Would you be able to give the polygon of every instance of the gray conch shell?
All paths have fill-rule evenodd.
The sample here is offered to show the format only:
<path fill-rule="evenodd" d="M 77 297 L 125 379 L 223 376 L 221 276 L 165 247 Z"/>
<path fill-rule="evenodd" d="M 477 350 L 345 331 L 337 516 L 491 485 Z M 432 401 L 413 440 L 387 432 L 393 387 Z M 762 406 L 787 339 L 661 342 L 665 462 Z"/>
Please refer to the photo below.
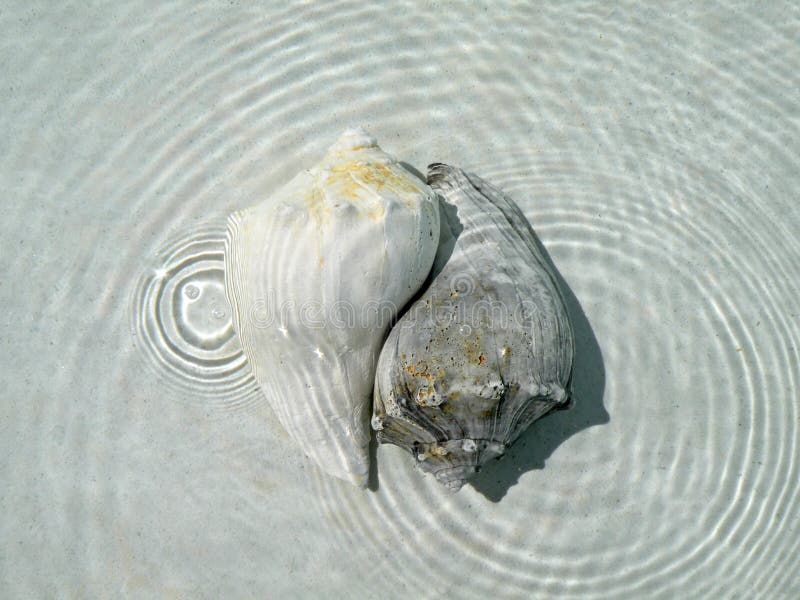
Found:
<path fill-rule="evenodd" d="M 380 442 L 398 445 L 412 453 L 420 467 L 455 491 L 488 460 L 500 457 L 527 427 L 536 420 L 569 403 L 574 347 L 573 332 L 555 276 L 525 217 L 511 199 L 481 179 L 450 166 L 435 163 L 429 167 L 428 182 L 440 195 L 441 239 L 428 286 L 390 332 L 380 357 L 376 377 L 372 425 Z"/>
<path fill-rule="evenodd" d="M 284 427 L 306 454 L 326 472 L 361 486 L 365 485 L 368 471 L 369 416 L 376 361 L 390 321 L 425 281 L 435 256 L 440 229 L 437 198 L 430 188 L 377 146 L 376 141 L 360 128 L 343 134 L 318 165 L 300 173 L 263 203 L 230 216 L 225 250 L 227 298 L 233 309 L 233 323 L 256 379 Z"/>

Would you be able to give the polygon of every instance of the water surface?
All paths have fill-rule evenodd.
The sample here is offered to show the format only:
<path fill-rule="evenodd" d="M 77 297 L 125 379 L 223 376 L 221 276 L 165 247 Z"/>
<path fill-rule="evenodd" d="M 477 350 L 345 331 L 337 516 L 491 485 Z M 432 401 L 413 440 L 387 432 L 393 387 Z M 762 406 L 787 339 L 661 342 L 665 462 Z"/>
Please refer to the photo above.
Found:
<path fill-rule="evenodd" d="M 670 4 L 662 12 L 634 3 L 397 3 L 385 8 L 369 2 L 295 3 L 134 3 L 7 3 L 0 10 L 3 50 L 0 71 L 1 307 L 0 434 L 0 595 L 5 598 L 419 598 L 609 598 L 790 598 L 800 591 L 798 354 L 800 302 L 800 96 L 800 10 L 791 3 Z M 537 422 L 506 457 L 454 496 L 417 470 L 397 447 L 377 448 L 377 490 L 364 492 L 324 476 L 293 447 L 261 396 L 232 331 L 222 288 L 221 238 L 227 213 L 259 201 L 319 157 L 345 126 L 368 127 L 385 149 L 421 171 L 433 160 L 462 166 L 504 189 L 520 204 L 564 279 L 578 339 L 575 408 Z"/>

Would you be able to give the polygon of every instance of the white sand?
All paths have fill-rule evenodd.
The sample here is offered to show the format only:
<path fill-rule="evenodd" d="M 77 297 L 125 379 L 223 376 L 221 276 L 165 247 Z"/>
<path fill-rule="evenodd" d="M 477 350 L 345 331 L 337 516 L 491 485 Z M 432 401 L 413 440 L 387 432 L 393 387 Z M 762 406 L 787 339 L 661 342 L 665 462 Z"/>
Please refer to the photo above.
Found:
<path fill-rule="evenodd" d="M 7 3 L 0 11 L 0 185 L 4 208 L 0 224 L 0 349 L 0 598 L 515 598 L 792 597 L 800 587 L 800 426 L 797 389 L 800 334 L 800 124 L 798 10 L 790 3 L 730 7 L 670 3 L 668 12 L 599 3 L 554 3 L 553 7 L 410 3 L 386 11 L 368 2 L 271 8 L 242 3 L 135 3 L 95 8 L 54 3 Z M 508 191 L 523 208 L 570 288 L 578 338 L 575 409 L 539 421 L 506 458 L 454 496 L 414 469 L 409 456 L 391 446 L 378 449 L 379 489 L 368 493 L 322 476 L 290 443 L 256 389 L 231 330 L 221 289 L 220 233 L 227 212 L 252 204 L 315 160 L 343 128 L 357 123 L 368 127 L 385 149 L 422 171 L 433 160 L 463 166 Z"/>

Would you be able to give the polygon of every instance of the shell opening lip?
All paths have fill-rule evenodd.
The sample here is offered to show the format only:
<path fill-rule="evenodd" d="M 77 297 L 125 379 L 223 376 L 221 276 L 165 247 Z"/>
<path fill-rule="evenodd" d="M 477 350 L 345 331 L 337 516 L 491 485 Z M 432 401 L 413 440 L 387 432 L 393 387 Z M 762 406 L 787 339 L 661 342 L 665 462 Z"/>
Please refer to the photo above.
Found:
<path fill-rule="evenodd" d="M 459 491 L 463 486 L 466 481 L 462 479 L 458 480 L 453 479 L 444 483 L 445 487 L 450 491 L 454 493 Z"/>
<path fill-rule="evenodd" d="M 450 491 L 457 492 L 466 483 L 467 479 L 479 471 L 479 467 L 475 465 L 462 465 L 440 469 L 434 472 L 434 476 L 439 482 L 447 487 Z"/>

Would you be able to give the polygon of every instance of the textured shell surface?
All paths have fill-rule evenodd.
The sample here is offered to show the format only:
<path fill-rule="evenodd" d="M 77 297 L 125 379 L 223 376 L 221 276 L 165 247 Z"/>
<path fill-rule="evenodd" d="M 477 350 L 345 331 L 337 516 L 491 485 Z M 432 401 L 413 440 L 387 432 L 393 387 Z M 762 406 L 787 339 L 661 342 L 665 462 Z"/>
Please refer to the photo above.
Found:
<path fill-rule="evenodd" d="M 429 166 L 428 183 L 440 196 L 441 233 L 440 244 L 427 286 L 392 329 L 381 353 L 376 376 L 372 424 L 379 442 L 395 444 L 411 452 L 420 467 L 455 492 L 488 460 L 499 457 L 532 422 L 569 403 L 574 347 L 572 327 L 552 269 L 526 218 L 512 200 L 482 179 L 441 163 Z"/>
<path fill-rule="evenodd" d="M 308 456 L 326 472 L 364 487 L 367 480 L 370 407 L 377 359 L 390 322 L 425 281 L 435 256 L 440 229 L 437 197 L 425 182 L 410 173 L 361 128 L 345 132 L 315 167 L 303 171 L 262 203 L 230 215 L 225 250 L 225 288 L 233 314 L 233 323 L 255 377 L 283 426 Z"/>

